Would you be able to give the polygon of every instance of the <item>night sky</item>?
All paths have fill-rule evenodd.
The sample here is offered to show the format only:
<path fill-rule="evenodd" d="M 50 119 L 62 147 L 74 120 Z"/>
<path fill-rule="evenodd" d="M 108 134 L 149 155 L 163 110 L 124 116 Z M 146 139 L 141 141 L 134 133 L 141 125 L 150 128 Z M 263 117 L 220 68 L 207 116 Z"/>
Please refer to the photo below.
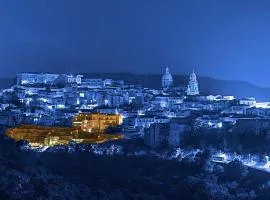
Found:
<path fill-rule="evenodd" d="M 104 0 L 0 0 L 0 55 L 1 77 L 13 77 L 16 73 L 24 71 L 51 72 L 122 72 L 145 73 L 163 73 L 166 64 L 170 67 L 173 74 L 187 74 L 194 68 L 197 74 L 222 79 L 244 80 L 262 86 L 270 86 L 270 1 L 250 0 L 217 0 L 209 1 L 177 0 L 173 1 L 167 0 Z"/>

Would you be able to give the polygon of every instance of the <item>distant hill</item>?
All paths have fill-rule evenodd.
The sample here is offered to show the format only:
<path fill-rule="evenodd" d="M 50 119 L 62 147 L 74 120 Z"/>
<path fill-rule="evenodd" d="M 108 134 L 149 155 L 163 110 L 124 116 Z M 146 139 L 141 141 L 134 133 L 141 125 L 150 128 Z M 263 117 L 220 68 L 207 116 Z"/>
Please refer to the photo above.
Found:
<path fill-rule="evenodd" d="M 226 95 L 232 95 L 238 97 L 255 97 L 260 100 L 265 100 L 270 99 L 270 88 L 264 88 L 248 83 L 250 82 L 243 81 L 221 80 L 211 78 L 207 77 L 196 77 L 199 83 L 199 87 L 201 94 Z M 152 74 L 144 75 L 140 74 L 120 73 L 102 73 L 104 74 L 96 73 L 92 73 L 90 74 L 85 74 L 86 77 L 93 78 L 109 78 L 117 80 L 123 80 L 128 83 L 135 84 L 139 84 L 145 87 L 157 89 L 161 87 L 161 74 Z M 186 75 L 174 75 L 174 86 L 186 86 L 190 77 Z"/>
<path fill-rule="evenodd" d="M 15 78 L 0 78 L 0 89 L 5 89 L 11 87 L 15 82 Z"/>

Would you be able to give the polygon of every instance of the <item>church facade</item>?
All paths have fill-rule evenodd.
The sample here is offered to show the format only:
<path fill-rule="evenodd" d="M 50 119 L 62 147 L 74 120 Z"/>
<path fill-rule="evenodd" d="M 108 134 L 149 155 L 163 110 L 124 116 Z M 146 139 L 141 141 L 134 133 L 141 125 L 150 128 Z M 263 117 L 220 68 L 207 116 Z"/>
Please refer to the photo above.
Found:
<path fill-rule="evenodd" d="M 190 74 L 190 78 L 189 83 L 187 87 L 187 95 L 191 96 L 198 95 L 199 95 L 199 91 L 198 84 L 197 80 L 196 75 L 194 72 L 194 71 Z"/>

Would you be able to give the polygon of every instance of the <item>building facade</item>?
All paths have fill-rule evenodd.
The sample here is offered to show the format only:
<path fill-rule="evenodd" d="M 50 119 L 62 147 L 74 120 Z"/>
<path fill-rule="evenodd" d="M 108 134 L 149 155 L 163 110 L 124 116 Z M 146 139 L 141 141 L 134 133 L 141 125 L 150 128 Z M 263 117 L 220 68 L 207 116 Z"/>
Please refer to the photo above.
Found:
<path fill-rule="evenodd" d="M 152 147 L 150 148 L 155 148 L 163 146 L 167 146 L 168 145 L 168 141 L 169 133 L 170 128 L 168 124 L 164 124 L 154 123 L 147 129 L 145 129 L 144 138 L 144 142 L 146 145 Z"/>
<path fill-rule="evenodd" d="M 81 113 L 77 115 L 76 115 L 73 120 L 73 126 L 76 127 L 80 128 L 84 131 L 89 132 L 104 132 L 108 127 L 113 126 L 117 126 L 122 124 L 123 120 L 122 115 L 118 114 L 104 114 L 98 113 L 94 114 L 88 113 Z"/>
<path fill-rule="evenodd" d="M 187 95 L 191 96 L 198 95 L 199 95 L 199 91 L 198 84 L 196 76 L 197 75 L 193 72 L 195 71 L 193 71 L 190 76 L 189 85 L 188 83 L 187 91 Z"/>

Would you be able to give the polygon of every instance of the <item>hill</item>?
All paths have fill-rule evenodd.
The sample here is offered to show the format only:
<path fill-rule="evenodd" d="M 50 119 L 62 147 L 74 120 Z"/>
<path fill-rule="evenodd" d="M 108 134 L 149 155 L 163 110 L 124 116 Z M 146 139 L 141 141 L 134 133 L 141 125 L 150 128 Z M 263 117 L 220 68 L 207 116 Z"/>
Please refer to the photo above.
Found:
<path fill-rule="evenodd" d="M 15 82 L 15 78 L 0 78 L 0 89 L 5 89 L 11 87 Z"/>
<path fill-rule="evenodd" d="M 265 88 L 257 86 L 245 81 L 229 80 L 220 80 L 212 78 L 206 77 L 202 77 L 198 76 L 197 79 L 199 83 L 199 87 L 201 94 L 226 95 L 232 95 L 240 98 L 243 97 L 255 97 L 260 100 L 265 100 L 270 99 L 270 88 Z M 157 89 L 161 87 L 161 74 L 152 74 L 144 75 L 140 74 L 120 73 L 93 73 L 89 74 L 85 74 L 86 77 L 93 78 L 109 78 L 117 80 L 123 80 L 128 83 L 135 84 L 139 84 L 144 87 Z M 190 77 L 186 75 L 174 75 L 174 86 L 186 86 Z"/>

